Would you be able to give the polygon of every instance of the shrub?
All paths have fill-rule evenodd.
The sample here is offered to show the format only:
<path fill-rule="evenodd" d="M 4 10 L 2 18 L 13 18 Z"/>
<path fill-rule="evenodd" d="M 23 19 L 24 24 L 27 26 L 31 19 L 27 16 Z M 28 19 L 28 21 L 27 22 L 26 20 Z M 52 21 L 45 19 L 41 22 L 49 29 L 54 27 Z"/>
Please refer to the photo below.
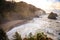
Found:
<path fill-rule="evenodd" d="M 12 40 L 22 40 L 21 35 L 17 34 L 19 33 L 17 31 L 14 36 L 14 39 Z"/>
<path fill-rule="evenodd" d="M 6 34 L 2 28 L 0 28 L 0 40 L 9 40 Z"/>
<path fill-rule="evenodd" d="M 41 33 L 37 33 L 37 34 L 33 36 L 31 32 L 28 37 L 23 38 L 23 40 L 54 40 L 48 37 L 47 38 L 47 34 L 46 36 L 43 32 Z M 16 32 L 14 37 L 15 39 L 13 40 L 22 40 L 21 36 Z"/>

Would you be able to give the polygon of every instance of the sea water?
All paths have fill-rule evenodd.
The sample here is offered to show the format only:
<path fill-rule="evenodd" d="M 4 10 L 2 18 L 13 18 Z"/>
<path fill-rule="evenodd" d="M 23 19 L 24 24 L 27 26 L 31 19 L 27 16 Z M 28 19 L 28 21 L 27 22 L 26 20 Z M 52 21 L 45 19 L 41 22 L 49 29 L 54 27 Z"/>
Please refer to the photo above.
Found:
<path fill-rule="evenodd" d="M 60 33 L 59 35 L 60 31 L 60 21 L 58 16 L 57 20 L 49 19 L 48 18 L 48 14 L 46 14 L 44 15 L 39 16 L 39 18 L 34 18 L 27 23 L 14 28 L 11 30 L 7 32 L 7 34 L 10 40 L 14 39 L 13 38 L 13 34 L 14 36 L 15 32 L 19 32 L 17 33 L 21 34 L 22 38 L 23 38 L 30 33 L 35 34 L 36 32 L 40 32 L 40 31 L 44 32 L 47 36 L 53 38 L 55 40 L 60 40 L 59 37 L 60 39 Z"/>

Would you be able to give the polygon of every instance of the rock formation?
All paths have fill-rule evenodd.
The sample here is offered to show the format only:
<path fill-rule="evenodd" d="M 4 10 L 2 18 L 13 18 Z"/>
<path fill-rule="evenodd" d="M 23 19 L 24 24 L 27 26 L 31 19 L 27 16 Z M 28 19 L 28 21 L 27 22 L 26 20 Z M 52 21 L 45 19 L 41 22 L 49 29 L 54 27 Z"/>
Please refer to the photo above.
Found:
<path fill-rule="evenodd" d="M 48 17 L 50 19 L 58 19 L 55 17 L 59 16 L 55 13 L 51 12 Z"/>
<path fill-rule="evenodd" d="M 21 1 L 21 2 L 14 2 L 14 3 L 7 1 L 5 2 L 4 6 L 2 6 L 3 7 L 2 12 L 0 11 L 0 24 L 4 25 L 5 27 L 3 27 L 3 30 L 4 28 L 7 29 L 7 28 L 5 28 L 5 27 L 7 27 L 7 26 L 5 26 L 5 23 L 6 25 L 12 24 L 13 23 L 13 25 L 16 25 L 17 23 L 15 24 L 15 22 L 17 22 L 18 20 L 30 20 L 30 19 L 33 19 L 34 17 L 40 16 L 41 13 L 43 12 L 43 13 L 45 13 L 45 11 L 30 4 L 27 4 L 27 3 Z M 8 30 L 9 28 L 13 28 L 13 26 L 11 25 L 8 27 Z M 23 21 L 23 23 L 27 21 Z M 18 22 L 19 23 L 20 21 Z M 37 13 L 39 13 L 37 14 Z M 40 14 L 38 15 L 38 14 Z M 1 8 L 0 8 L 1 9 Z M 12 21 L 13 21 L 13 22 Z M 11 22 L 11 23 L 10 22 Z M 20 23 L 21 24 L 21 23 Z M 11 27 L 10 27 L 11 26 Z"/>

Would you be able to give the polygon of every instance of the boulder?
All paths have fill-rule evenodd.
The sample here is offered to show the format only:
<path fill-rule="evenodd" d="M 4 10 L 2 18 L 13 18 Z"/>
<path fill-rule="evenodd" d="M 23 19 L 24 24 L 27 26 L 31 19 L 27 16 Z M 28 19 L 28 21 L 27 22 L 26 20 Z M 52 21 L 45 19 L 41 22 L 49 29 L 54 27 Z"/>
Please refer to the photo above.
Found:
<path fill-rule="evenodd" d="M 55 13 L 51 12 L 48 17 L 50 19 L 58 19 L 55 17 L 59 16 Z"/>

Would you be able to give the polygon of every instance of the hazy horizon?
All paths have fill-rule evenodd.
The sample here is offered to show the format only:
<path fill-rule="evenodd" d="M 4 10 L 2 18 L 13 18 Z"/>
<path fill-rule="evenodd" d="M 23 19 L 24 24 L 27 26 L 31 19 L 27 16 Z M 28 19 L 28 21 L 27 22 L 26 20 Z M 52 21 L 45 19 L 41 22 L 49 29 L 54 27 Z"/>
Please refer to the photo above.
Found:
<path fill-rule="evenodd" d="M 13 1 L 20 2 L 18 1 L 23 1 L 29 4 L 31 4 L 35 6 L 44 10 L 47 12 L 51 12 L 51 11 L 55 12 L 60 13 L 60 0 L 15 0 Z"/>

